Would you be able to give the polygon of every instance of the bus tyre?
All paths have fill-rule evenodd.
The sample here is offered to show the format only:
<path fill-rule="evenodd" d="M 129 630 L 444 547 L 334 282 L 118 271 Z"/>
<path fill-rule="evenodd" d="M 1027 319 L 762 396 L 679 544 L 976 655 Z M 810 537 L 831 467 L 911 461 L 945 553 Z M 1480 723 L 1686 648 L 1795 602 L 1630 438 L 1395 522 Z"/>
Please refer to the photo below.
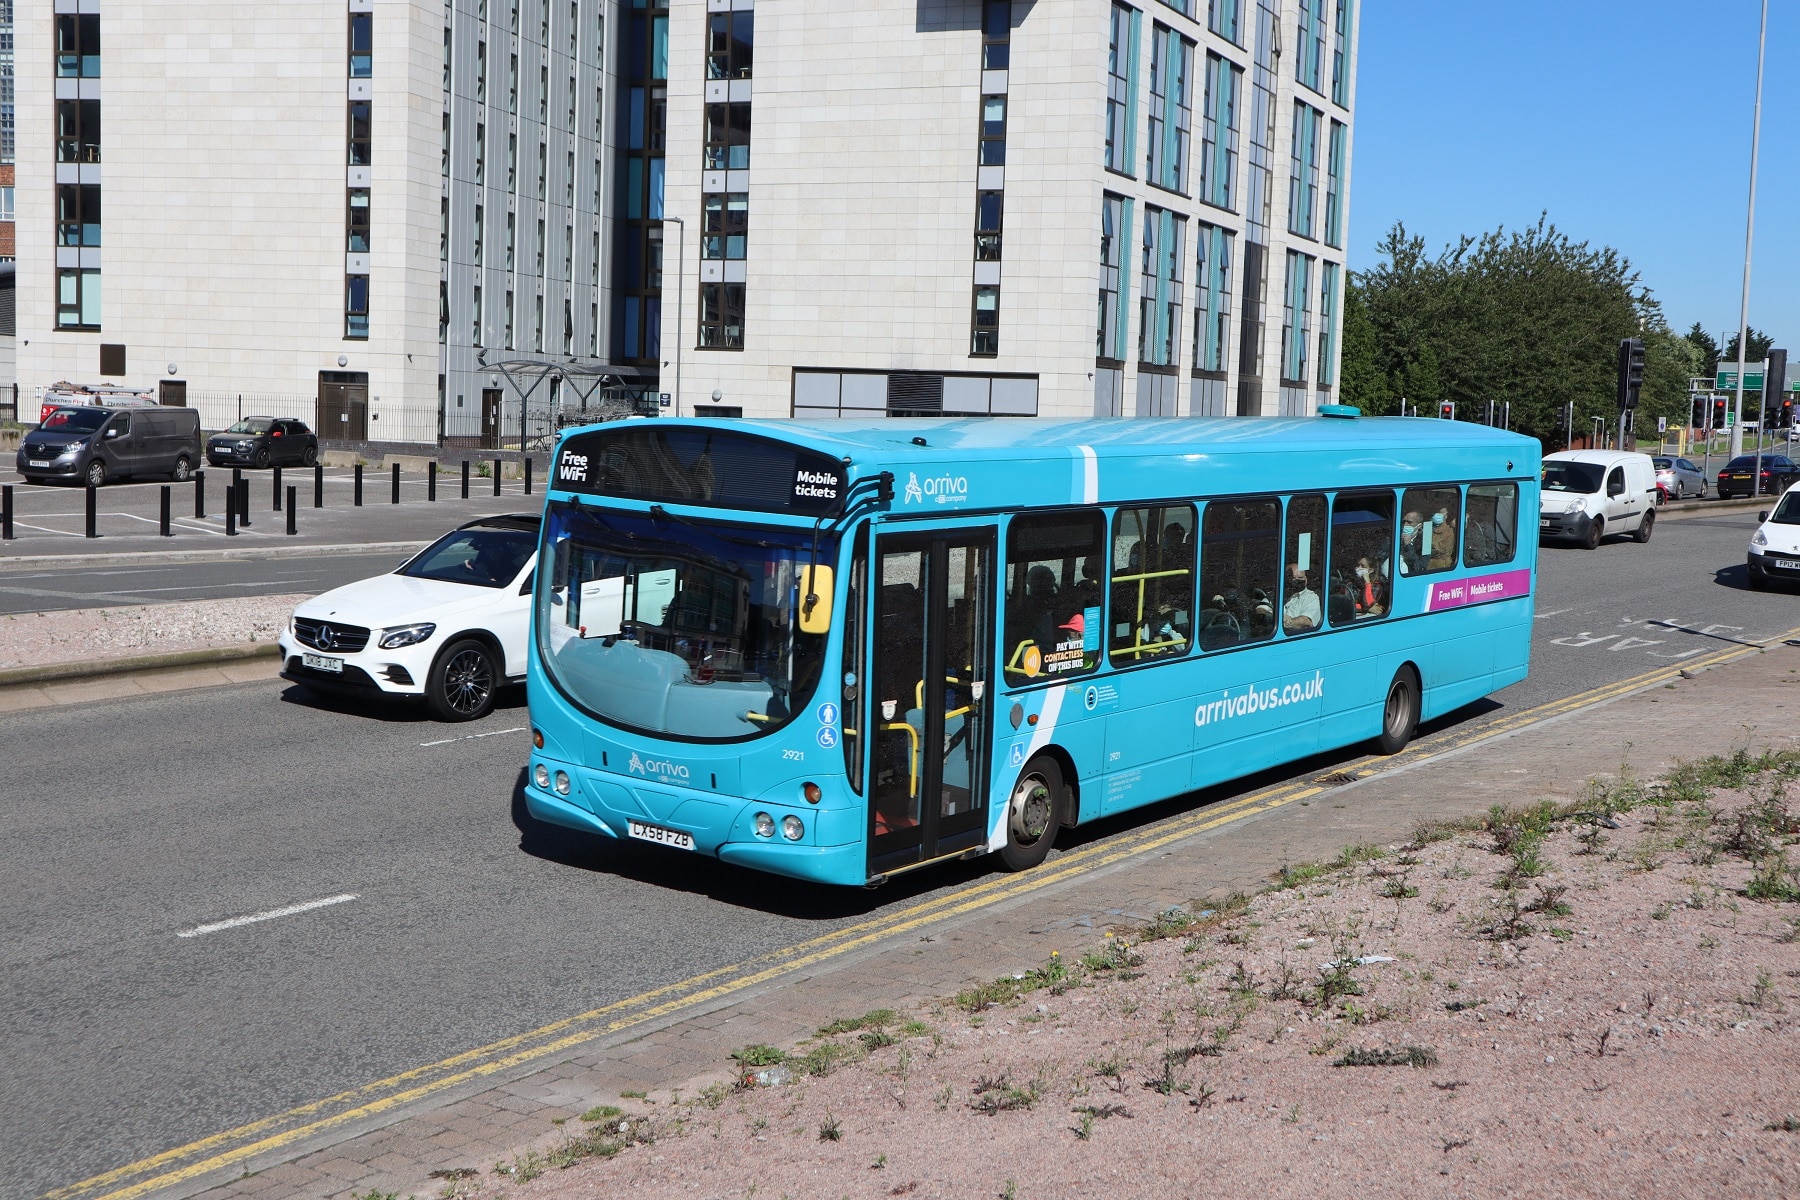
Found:
<path fill-rule="evenodd" d="M 1415 732 L 1420 712 L 1420 687 L 1418 677 L 1410 666 L 1403 666 L 1396 672 L 1387 691 L 1384 707 L 1381 732 L 1377 740 L 1377 747 L 1382 754 L 1389 755 L 1398 753 L 1406 747 Z"/>
<path fill-rule="evenodd" d="M 1638 527 L 1634 532 L 1633 537 L 1637 543 L 1642 544 L 1650 541 L 1653 531 L 1655 520 L 1655 513 L 1652 509 L 1644 513 Z"/>
<path fill-rule="evenodd" d="M 471 638 L 453 642 L 439 655 L 430 672 L 426 688 L 426 700 L 432 715 L 441 721 L 470 721 L 486 716 L 492 709 L 499 675 L 493 654 L 482 642 Z"/>
<path fill-rule="evenodd" d="M 1053 758 L 1041 756 L 1029 761 L 1022 771 L 1008 801 L 1006 816 L 1006 843 L 999 854 L 1008 870 L 1024 871 L 1042 863 L 1052 847 L 1060 821 L 1066 787 L 1060 768 Z"/>
<path fill-rule="evenodd" d="M 1604 519 L 1596 516 L 1590 524 L 1584 545 L 1586 549 L 1591 550 L 1597 549 L 1604 535 Z"/>

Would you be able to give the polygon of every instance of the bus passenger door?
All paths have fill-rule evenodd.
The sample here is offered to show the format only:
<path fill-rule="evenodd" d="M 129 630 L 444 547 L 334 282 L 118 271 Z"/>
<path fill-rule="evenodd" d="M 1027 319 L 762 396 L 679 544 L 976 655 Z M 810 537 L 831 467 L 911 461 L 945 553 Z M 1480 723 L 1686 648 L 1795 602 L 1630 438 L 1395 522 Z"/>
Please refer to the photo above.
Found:
<path fill-rule="evenodd" d="M 863 727 L 871 730 L 869 874 L 874 875 L 983 845 L 986 835 L 992 609 L 994 526 L 928 533 L 887 535 L 877 538 L 875 561 L 875 616 L 865 677 L 869 681 Z"/>

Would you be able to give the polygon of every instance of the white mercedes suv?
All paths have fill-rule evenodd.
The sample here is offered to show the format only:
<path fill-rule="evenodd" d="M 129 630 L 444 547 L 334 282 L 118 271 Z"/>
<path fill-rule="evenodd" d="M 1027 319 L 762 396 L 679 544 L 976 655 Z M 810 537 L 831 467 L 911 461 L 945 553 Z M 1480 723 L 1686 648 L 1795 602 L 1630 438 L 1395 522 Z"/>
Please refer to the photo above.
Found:
<path fill-rule="evenodd" d="M 533 580 L 541 519 L 537 513 L 480 518 L 458 527 L 389 573 L 333 589 L 298 606 L 280 640 L 283 678 L 314 690 L 344 694 L 424 700 L 432 715 L 447 722 L 478 719 L 492 710 L 496 689 L 525 675 Z"/>

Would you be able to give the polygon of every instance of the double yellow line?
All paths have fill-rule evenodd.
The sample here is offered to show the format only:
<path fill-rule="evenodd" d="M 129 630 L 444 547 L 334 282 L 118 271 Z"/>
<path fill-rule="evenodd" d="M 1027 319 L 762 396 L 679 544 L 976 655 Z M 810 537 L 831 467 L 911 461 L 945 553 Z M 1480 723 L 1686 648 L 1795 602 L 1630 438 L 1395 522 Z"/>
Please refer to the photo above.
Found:
<path fill-rule="evenodd" d="M 1422 740 L 1395 757 L 1366 756 L 1336 769 L 1329 778 L 1293 780 L 1065 853 L 1032 872 L 990 879 L 742 962 L 731 964 L 670 984 L 154 1155 L 48 1193 L 45 1200 L 133 1200 L 292 1147 L 307 1140 L 386 1114 L 454 1088 L 506 1073 L 648 1022 L 713 1003 L 793 972 L 864 950 L 894 936 L 1052 887 L 1094 870 L 1152 853 L 1179 841 L 1318 794 L 1347 778 L 1360 779 L 1516 731 L 1524 727 L 1760 651 L 1758 646 L 1735 646 L 1495 719 L 1472 731 L 1450 731 Z"/>

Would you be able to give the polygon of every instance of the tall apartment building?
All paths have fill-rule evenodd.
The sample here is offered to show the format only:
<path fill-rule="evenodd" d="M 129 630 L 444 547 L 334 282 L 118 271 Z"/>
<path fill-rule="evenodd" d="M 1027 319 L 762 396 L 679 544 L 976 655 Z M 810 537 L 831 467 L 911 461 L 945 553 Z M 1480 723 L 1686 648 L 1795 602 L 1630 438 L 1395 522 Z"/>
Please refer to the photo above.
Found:
<path fill-rule="evenodd" d="M 183 6 L 139 0 L 55 0 L 17 12 L 19 376 L 27 397 L 58 380 L 137 386 L 201 408 L 209 425 L 244 409 L 313 417 L 329 435 L 400 441 L 517 436 L 522 363 L 552 364 L 529 403 L 553 409 L 605 376 L 617 391 L 672 394 L 674 411 L 753 416 L 966 413 L 1076 415 L 1309 413 L 1335 389 L 1355 65 L 1356 0 L 435 0 L 294 0 L 278 5 Z"/>

